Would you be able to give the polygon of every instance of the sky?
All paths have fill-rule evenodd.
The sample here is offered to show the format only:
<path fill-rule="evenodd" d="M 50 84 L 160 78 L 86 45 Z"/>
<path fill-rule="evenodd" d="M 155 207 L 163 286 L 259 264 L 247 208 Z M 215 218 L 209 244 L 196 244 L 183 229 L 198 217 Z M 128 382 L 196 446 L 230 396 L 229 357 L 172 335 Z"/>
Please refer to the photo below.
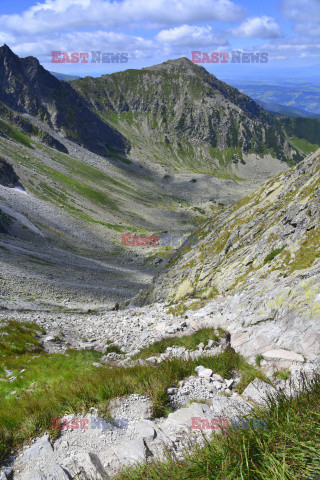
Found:
<path fill-rule="evenodd" d="M 0 45 L 5 43 L 19 56 L 35 56 L 47 70 L 82 76 L 106 74 L 130 68 L 141 68 L 184 56 L 191 60 L 193 51 L 202 52 L 196 57 L 201 60 L 212 60 L 211 53 L 229 53 L 228 61 L 222 64 L 220 55 L 218 63 L 201 63 L 207 70 L 221 78 L 258 79 L 286 78 L 290 80 L 315 77 L 320 71 L 320 0 L 146 0 L 36 0 L 0 0 Z M 267 63 L 231 63 L 232 50 L 241 52 L 241 61 L 245 53 L 267 53 Z M 92 52 L 124 54 L 121 63 L 92 62 Z M 52 63 L 52 51 L 61 52 L 55 59 L 68 60 L 73 52 L 88 53 L 87 63 L 68 63 Z"/>

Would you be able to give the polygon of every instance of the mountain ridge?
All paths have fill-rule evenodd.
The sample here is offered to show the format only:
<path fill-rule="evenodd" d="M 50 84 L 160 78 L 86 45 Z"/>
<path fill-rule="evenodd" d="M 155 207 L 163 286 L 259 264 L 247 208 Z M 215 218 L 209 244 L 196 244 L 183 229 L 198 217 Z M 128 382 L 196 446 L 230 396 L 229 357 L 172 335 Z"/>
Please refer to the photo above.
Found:
<path fill-rule="evenodd" d="M 261 159 L 268 154 L 290 164 L 298 163 L 307 153 L 291 141 L 286 131 L 286 126 L 274 115 L 266 111 L 252 99 L 235 88 L 219 80 L 202 66 L 196 65 L 186 58 L 181 58 L 138 70 L 131 69 L 96 78 L 86 77 L 71 82 L 72 87 L 91 104 L 94 111 L 120 131 L 131 143 L 130 158 L 138 157 L 154 164 L 178 171 L 196 169 L 201 172 L 238 180 L 237 165 L 241 162 L 245 164 L 245 157 L 251 154 L 257 154 Z"/>

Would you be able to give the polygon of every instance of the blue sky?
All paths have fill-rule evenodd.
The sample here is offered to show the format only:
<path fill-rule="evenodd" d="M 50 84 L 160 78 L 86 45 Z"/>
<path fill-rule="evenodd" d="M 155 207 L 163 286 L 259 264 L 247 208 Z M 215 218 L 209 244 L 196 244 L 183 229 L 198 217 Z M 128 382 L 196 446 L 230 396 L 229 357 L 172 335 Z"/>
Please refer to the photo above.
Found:
<path fill-rule="evenodd" d="M 140 68 L 183 56 L 191 59 L 191 51 L 199 51 L 203 53 L 240 51 L 245 52 L 268 52 L 268 64 L 202 64 L 211 72 L 222 78 L 226 77 L 271 78 L 283 75 L 287 70 L 293 78 L 302 69 L 312 73 L 312 65 L 320 65 L 320 0 L 162 0 L 41 0 L 37 1 L 29 0 L 8 1 L 2 0 L 0 10 L 0 44 L 7 43 L 14 52 L 21 56 L 34 55 L 46 69 L 83 76 L 88 75 L 98 75 L 128 68 Z M 87 64 L 51 63 L 51 51 L 71 52 L 128 52 L 128 63 L 111 63 L 91 64 L 91 55 Z"/>

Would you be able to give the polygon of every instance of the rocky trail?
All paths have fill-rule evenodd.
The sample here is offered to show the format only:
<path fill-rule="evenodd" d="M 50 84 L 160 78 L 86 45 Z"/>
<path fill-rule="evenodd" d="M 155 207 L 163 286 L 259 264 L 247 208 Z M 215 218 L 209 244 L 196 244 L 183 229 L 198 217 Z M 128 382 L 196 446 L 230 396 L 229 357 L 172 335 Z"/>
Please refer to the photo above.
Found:
<path fill-rule="evenodd" d="M 198 360 L 199 364 L 193 374 L 167 390 L 171 412 L 166 418 L 154 418 L 152 401 L 147 397 L 139 395 L 117 398 L 111 401 L 108 408 L 111 421 L 99 417 L 97 410 L 93 408 L 85 415 L 68 415 L 64 417 L 61 431 L 56 439 L 49 438 L 48 432 L 34 439 L 21 450 L 13 454 L 6 467 L 1 470 L 1 480 L 55 480 L 77 478 L 85 480 L 92 478 L 101 479 L 112 478 L 119 469 L 137 462 L 149 462 L 153 459 L 161 459 L 168 450 L 181 459 L 189 445 L 202 442 L 212 434 L 221 434 L 226 422 L 240 422 L 251 414 L 253 408 L 258 405 L 266 405 L 267 398 L 283 391 L 290 395 L 298 391 L 302 373 L 309 379 L 319 370 L 320 358 L 311 346 L 300 352 L 285 349 L 285 338 L 294 338 L 302 344 L 303 329 L 290 330 L 290 335 L 283 335 L 281 343 L 275 338 L 279 328 L 273 320 L 266 330 L 264 321 L 252 327 L 238 329 L 227 310 L 222 318 L 221 313 L 214 315 L 214 309 L 218 309 L 215 301 L 198 311 L 187 311 L 183 318 L 169 314 L 164 304 L 141 307 L 131 307 L 125 310 L 97 314 L 71 315 L 49 315 L 38 312 L 23 313 L 23 320 L 33 321 L 46 329 L 46 334 L 38 336 L 47 353 L 65 352 L 67 348 L 92 349 L 107 352 L 108 346 L 118 346 L 123 353 L 106 353 L 94 366 L 99 369 L 105 365 L 125 368 L 135 365 L 159 364 L 177 358 Z M 235 391 L 240 378 L 236 373 L 229 379 L 225 379 L 211 370 L 201 366 L 201 358 L 216 356 L 231 347 L 244 354 L 254 365 L 254 355 L 248 356 L 248 351 L 261 353 L 261 369 L 272 384 L 256 379 L 248 385 L 241 395 Z M 131 359 L 142 349 L 164 338 L 189 335 L 204 327 L 217 328 L 228 323 L 232 335 L 224 334 L 219 340 L 211 339 L 206 344 L 200 343 L 193 351 L 182 347 L 168 347 L 164 352 L 145 359 Z M 205 420 L 215 427 L 204 429 L 195 428 L 195 418 Z M 289 372 L 286 380 L 274 377 L 275 372 L 285 369 Z"/>

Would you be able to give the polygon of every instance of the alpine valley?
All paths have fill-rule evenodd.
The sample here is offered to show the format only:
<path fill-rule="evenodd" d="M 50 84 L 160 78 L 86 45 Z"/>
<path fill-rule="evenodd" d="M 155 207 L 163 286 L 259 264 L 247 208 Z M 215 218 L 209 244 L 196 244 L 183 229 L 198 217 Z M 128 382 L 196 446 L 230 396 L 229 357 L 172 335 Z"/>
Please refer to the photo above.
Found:
<path fill-rule="evenodd" d="M 5 44 L 0 52 L 0 480 L 65 480 L 70 479 L 165 480 L 224 479 L 267 480 L 316 479 L 320 474 L 319 445 L 320 289 L 320 119 L 277 115 L 184 57 L 146 68 L 93 77 L 74 78 L 46 71 L 35 57 L 20 58 Z"/>

